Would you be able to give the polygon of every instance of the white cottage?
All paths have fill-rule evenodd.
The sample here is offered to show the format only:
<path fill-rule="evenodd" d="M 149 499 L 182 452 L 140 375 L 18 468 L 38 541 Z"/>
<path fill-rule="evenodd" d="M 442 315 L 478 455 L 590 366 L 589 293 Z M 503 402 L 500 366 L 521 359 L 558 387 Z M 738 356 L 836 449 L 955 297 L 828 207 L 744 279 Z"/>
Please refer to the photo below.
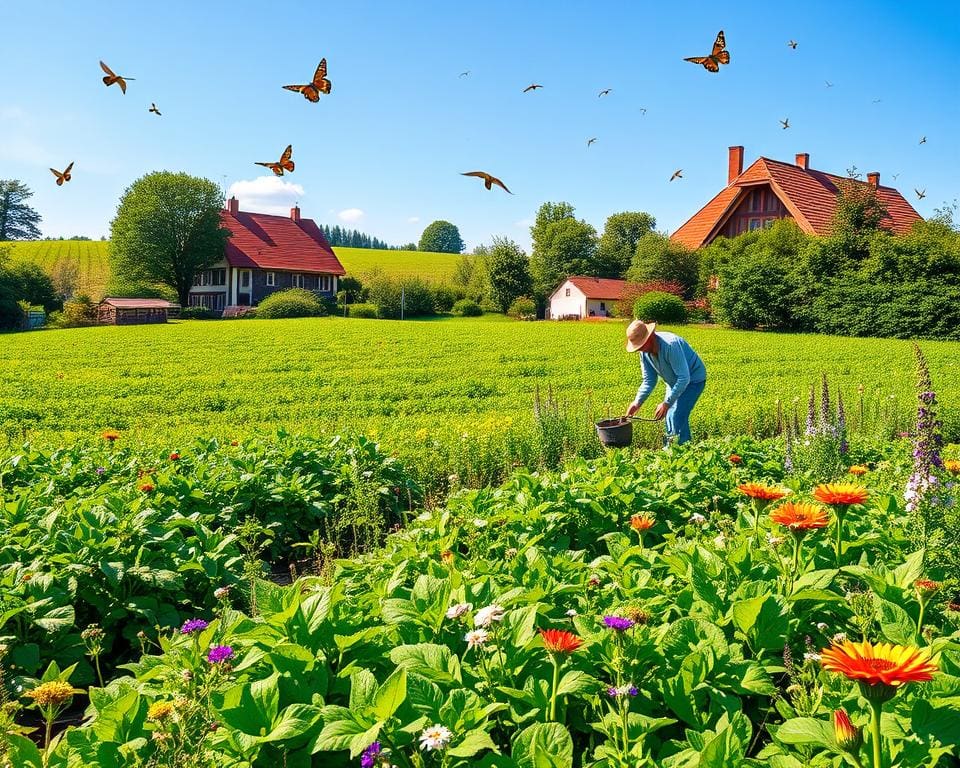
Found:
<path fill-rule="evenodd" d="M 580 319 L 592 317 L 612 317 L 615 304 L 623 295 L 627 282 L 623 280 L 600 278 L 584 276 L 570 276 L 550 295 L 549 306 L 549 319 Z"/>

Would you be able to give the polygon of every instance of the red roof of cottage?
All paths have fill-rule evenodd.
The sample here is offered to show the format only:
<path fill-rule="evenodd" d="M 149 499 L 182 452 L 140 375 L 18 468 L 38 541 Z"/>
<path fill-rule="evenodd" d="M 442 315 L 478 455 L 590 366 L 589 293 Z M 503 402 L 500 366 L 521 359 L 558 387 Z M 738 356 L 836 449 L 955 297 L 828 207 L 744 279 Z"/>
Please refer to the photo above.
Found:
<path fill-rule="evenodd" d="M 585 276 L 571 276 L 563 283 L 570 282 L 577 288 L 589 299 L 614 300 L 620 299 L 627 283 L 623 280 L 600 278 Z"/>
<path fill-rule="evenodd" d="M 767 183 L 805 233 L 822 236 L 830 232 L 840 187 L 845 184 L 868 184 L 863 182 L 771 159 L 760 157 L 684 224 L 673 233 L 672 239 L 692 249 L 696 249 L 710 241 L 725 222 L 728 214 L 734 211 L 742 198 L 759 183 Z M 907 233 L 913 223 L 923 219 L 904 197 L 893 187 L 878 185 L 875 193 L 888 214 L 881 222 L 882 226 L 897 234 Z"/>
<path fill-rule="evenodd" d="M 221 214 L 221 224 L 231 232 L 225 251 L 227 262 L 234 267 L 255 268 L 312 273 L 344 275 L 345 271 L 320 229 L 312 219 L 301 219 L 297 221 L 285 216 L 223 210 Z"/>

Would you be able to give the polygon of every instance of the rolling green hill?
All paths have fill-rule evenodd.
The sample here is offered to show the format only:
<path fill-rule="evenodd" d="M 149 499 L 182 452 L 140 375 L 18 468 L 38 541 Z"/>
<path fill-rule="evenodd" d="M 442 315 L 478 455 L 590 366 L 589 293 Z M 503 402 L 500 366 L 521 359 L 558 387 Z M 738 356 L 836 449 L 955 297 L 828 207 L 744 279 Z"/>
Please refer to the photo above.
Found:
<path fill-rule="evenodd" d="M 9 248 L 13 259 L 32 261 L 51 273 L 61 261 L 78 265 L 78 293 L 85 293 L 96 299 L 100 299 L 109 280 L 108 241 L 25 241 L 2 243 L 2 248 Z M 418 276 L 434 282 L 447 282 L 453 276 L 459 254 L 382 250 L 336 247 L 335 252 L 349 275 L 361 278 L 378 268 L 389 276 Z"/>

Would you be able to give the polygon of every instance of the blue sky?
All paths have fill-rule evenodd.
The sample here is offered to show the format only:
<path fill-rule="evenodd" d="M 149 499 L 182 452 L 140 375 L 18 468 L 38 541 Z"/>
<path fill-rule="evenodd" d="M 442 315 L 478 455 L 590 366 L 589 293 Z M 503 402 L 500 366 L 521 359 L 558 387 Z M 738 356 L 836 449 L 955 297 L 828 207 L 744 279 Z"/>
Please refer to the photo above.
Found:
<path fill-rule="evenodd" d="M 600 230 L 609 214 L 630 209 L 652 212 L 660 229 L 673 231 L 726 184 L 727 146 L 743 144 L 748 164 L 761 155 L 790 162 L 798 151 L 811 153 L 811 167 L 835 173 L 878 171 L 924 215 L 958 197 L 960 98 L 957 83 L 958 5 L 945 2 L 716 3 L 569 2 L 243 2 L 51 2 L 6 3 L 2 15 L 7 76 L 0 86 L 0 178 L 20 178 L 32 188 L 44 236 L 106 235 L 123 189 L 144 173 L 164 169 L 204 176 L 237 192 L 243 209 L 279 212 L 298 200 L 304 216 L 365 231 L 394 244 L 417 240 L 424 226 L 438 217 L 456 222 L 469 247 L 503 234 L 529 248 L 529 226 L 541 202 L 565 200 Z M 327 57 L 333 93 L 314 105 L 281 85 L 308 81 L 321 57 Z M 707 53 L 719 29 L 724 29 L 732 62 L 715 75 L 681 59 Z M 275 160 L 289 142 L 293 144 L 296 172 L 277 180 L 252 162 Z M 132 80 L 125 95 L 102 84 L 98 59 Z M 503 179 L 513 196 L 458 174 L 483 169 Z M 73 181 L 59 189 L 47 167 L 62 168 L 75 161 Z M 676 168 L 684 168 L 683 180 L 667 181 Z M 913 188 L 926 189 L 926 199 L 918 201 Z M 533 81 L 545 88 L 521 93 Z M 163 116 L 147 113 L 155 101 Z"/>

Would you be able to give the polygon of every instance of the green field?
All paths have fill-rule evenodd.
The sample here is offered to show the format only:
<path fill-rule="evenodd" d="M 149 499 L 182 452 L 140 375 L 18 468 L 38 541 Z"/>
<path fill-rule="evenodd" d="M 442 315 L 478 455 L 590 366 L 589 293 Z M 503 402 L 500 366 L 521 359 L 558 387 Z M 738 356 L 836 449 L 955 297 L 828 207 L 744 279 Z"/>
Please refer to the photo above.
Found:
<path fill-rule="evenodd" d="M 77 263 L 79 269 L 77 293 L 85 293 L 96 299 L 102 298 L 110 275 L 108 259 L 108 241 L 26 241 L 3 243 L 3 248 L 9 248 L 13 259 L 27 260 L 36 263 L 50 273 L 60 261 Z M 448 282 L 461 255 L 456 254 L 347 248 L 336 247 L 335 252 L 348 273 L 361 279 L 376 268 L 391 276 L 418 276 L 433 282 Z"/>
<path fill-rule="evenodd" d="M 101 327 L 0 336 L 0 422 L 13 440 L 25 435 L 46 443 L 61 443 L 114 426 L 148 442 L 190 435 L 232 437 L 281 426 L 297 432 L 317 433 L 346 428 L 368 429 L 396 444 L 405 444 L 411 435 L 443 437 L 504 430 L 504 424 L 529 422 L 534 388 L 550 389 L 576 413 L 589 402 L 594 412 L 621 412 L 631 400 L 641 379 L 637 358 L 624 352 L 621 323 L 521 323 L 492 317 L 406 322 L 333 318 L 322 319 L 176 322 L 161 326 Z M 804 420 L 809 387 L 827 373 L 833 387 L 841 389 L 851 422 L 859 418 L 858 386 L 862 385 L 865 416 L 888 430 L 909 428 L 914 406 L 914 361 L 908 341 L 769 334 L 690 326 L 681 331 L 701 353 L 709 370 L 708 386 L 692 422 L 697 434 L 769 433 L 778 397 Z M 945 413 L 948 433 L 956 440 L 960 407 L 960 359 L 956 342 L 924 342 L 925 349 Z"/>

